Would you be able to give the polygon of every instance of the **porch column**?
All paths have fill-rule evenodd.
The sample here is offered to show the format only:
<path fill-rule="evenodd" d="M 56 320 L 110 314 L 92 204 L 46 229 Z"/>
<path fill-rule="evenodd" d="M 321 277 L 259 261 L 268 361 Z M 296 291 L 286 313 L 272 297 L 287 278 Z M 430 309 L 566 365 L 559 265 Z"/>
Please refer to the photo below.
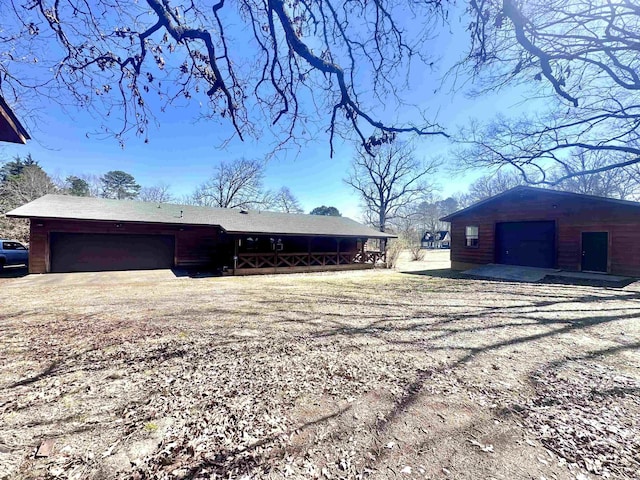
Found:
<path fill-rule="evenodd" d="M 237 267 L 238 259 L 239 243 L 240 239 L 235 236 L 234 236 L 233 240 L 234 246 L 234 252 L 233 263 L 234 275 L 235 275 Z"/>
<path fill-rule="evenodd" d="M 387 239 L 385 238 L 380 240 L 381 250 L 382 261 L 385 263 L 386 263 L 387 243 Z"/>

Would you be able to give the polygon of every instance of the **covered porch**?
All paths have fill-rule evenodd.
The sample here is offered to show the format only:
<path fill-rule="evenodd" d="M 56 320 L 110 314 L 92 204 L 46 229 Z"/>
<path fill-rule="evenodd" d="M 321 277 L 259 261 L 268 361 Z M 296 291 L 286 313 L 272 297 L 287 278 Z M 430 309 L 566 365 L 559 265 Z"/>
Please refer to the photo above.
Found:
<path fill-rule="evenodd" d="M 233 235 L 234 253 L 232 271 L 234 275 L 243 275 L 273 273 L 290 273 L 320 271 L 366 269 L 384 265 L 386 258 L 384 241 L 377 242 L 377 248 L 367 244 L 367 238 L 357 237 L 307 236 L 281 235 L 250 235 Z"/>

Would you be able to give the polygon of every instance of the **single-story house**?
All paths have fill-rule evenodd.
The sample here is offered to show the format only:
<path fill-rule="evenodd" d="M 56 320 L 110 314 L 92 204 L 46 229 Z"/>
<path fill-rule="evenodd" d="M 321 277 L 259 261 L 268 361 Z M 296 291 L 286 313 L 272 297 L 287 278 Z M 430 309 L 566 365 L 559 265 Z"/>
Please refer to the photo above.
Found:
<path fill-rule="evenodd" d="M 462 270 L 489 263 L 554 268 L 572 271 L 598 272 L 634 276 L 640 276 L 640 203 L 524 186 L 519 186 L 446 216 L 440 220 L 451 223 L 451 260 L 453 269 Z"/>
<path fill-rule="evenodd" d="M 25 144 L 30 138 L 28 133 L 17 118 L 14 113 L 1 96 L 0 97 L 0 141 Z"/>
<path fill-rule="evenodd" d="M 421 247 L 427 249 L 445 249 L 450 248 L 450 233 L 446 230 L 442 230 L 434 233 L 430 232 L 425 232 L 422 238 L 421 243 Z"/>
<path fill-rule="evenodd" d="M 396 236 L 374 230 L 347 218 L 192 206 L 59 195 L 47 195 L 9 212 L 6 216 L 30 219 L 30 239 L 29 272 L 34 273 L 144 269 L 203 266 L 236 274 L 275 273 L 372 268 L 375 264 L 385 261 L 385 251 L 367 251 L 367 239 L 380 239 L 382 244 Z"/>

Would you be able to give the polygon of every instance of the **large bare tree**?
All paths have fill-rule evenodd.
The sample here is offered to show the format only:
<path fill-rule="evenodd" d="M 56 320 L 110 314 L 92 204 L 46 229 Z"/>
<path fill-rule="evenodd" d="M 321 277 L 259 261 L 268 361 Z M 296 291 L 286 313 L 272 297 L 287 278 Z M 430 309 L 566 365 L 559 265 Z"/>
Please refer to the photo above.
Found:
<path fill-rule="evenodd" d="M 619 168 L 640 162 L 640 3 L 630 0 L 470 0 L 472 47 L 464 66 L 480 80 L 480 93 L 516 83 L 533 85 L 529 95 L 531 100 L 543 100 L 544 108 L 539 101 L 536 112 L 519 118 L 499 118 L 487 125 L 475 125 L 465 131 L 463 140 L 471 147 L 463 153 L 465 163 L 478 167 L 513 166 L 528 183 L 554 185 L 570 178 Z M 567 160 L 575 154 L 581 152 L 600 152 L 609 156 L 606 164 L 580 170 L 567 167 Z M 562 176 L 548 175 L 555 165 L 565 172 Z M 519 107 L 526 109 L 531 105 L 525 102 Z"/>
<path fill-rule="evenodd" d="M 428 177 L 436 172 L 439 164 L 435 161 L 421 161 L 416 158 L 414 150 L 409 144 L 397 143 L 392 143 L 378 146 L 373 156 L 362 148 L 355 156 L 352 161 L 350 173 L 345 182 L 356 190 L 363 202 L 369 217 L 380 231 L 386 231 L 387 226 L 404 208 L 430 192 L 432 188 L 427 181 Z"/>
<path fill-rule="evenodd" d="M 562 166 L 550 172 L 550 178 L 566 178 L 553 187 L 559 190 L 605 197 L 633 200 L 640 198 L 640 172 L 638 164 L 609 170 L 604 170 L 594 173 L 576 176 L 570 176 L 575 172 L 593 171 L 610 164 L 609 155 L 603 152 L 588 152 L 582 151 L 566 160 Z"/>
<path fill-rule="evenodd" d="M 264 190 L 263 185 L 264 169 L 265 165 L 263 160 L 241 158 L 233 161 L 223 161 L 215 168 L 213 176 L 198 187 L 192 196 L 193 202 L 198 205 L 222 208 L 262 208 L 270 203 L 270 194 Z"/>
<path fill-rule="evenodd" d="M 139 192 L 138 199 L 145 202 L 164 203 L 172 203 L 175 199 L 174 195 L 171 192 L 171 185 L 164 183 L 159 183 L 149 187 L 142 187 Z"/>
<path fill-rule="evenodd" d="M 499 194 L 525 183 L 523 179 L 517 171 L 504 169 L 498 171 L 493 174 L 483 176 L 475 180 L 469 187 L 467 202 L 475 203 Z"/>
<path fill-rule="evenodd" d="M 449 197 L 442 199 L 433 194 L 429 199 L 415 206 L 413 214 L 413 222 L 418 228 L 421 238 L 426 232 L 434 236 L 440 231 L 448 229 L 448 223 L 440 221 L 440 218 L 454 212 L 460 208 L 456 199 Z"/>
<path fill-rule="evenodd" d="M 275 126 L 283 143 L 295 138 L 309 138 L 319 130 L 328 130 L 331 144 L 336 134 L 354 134 L 368 148 L 379 140 L 371 136 L 374 130 L 387 133 L 442 134 L 440 126 L 425 120 L 420 125 L 403 123 L 383 112 L 389 103 L 402 104 L 404 87 L 412 66 L 433 61 L 426 55 L 429 33 L 442 18 L 443 0 L 408 2 L 397 0 L 319 0 L 140 0 L 94 0 L 86 3 L 73 0 L 8 0 L 0 5 L 3 30 L 0 34 L 0 90 L 14 100 L 34 92 L 65 104 L 70 99 L 60 92 L 70 93 L 72 102 L 96 113 L 112 127 L 111 118 L 121 119 L 114 133 L 122 139 L 129 130 L 145 136 L 154 111 L 151 105 L 160 97 L 163 108 L 193 99 L 206 105 L 205 116 L 229 121 L 238 137 L 260 136 L 260 124 Z"/>
<path fill-rule="evenodd" d="M 305 213 L 302 208 L 298 199 L 291 191 L 288 187 L 281 187 L 278 191 L 274 192 L 270 195 L 269 209 L 271 210 L 289 213 Z"/>
<path fill-rule="evenodd" d="M 606 153 L 600 152 L 581 151 L 564 160 L 562 165 L 549 168 L 547 176 L 552 185 L 546 187 L 561 191 L 622 199 L 634 200 L 640 198 L 640 170 L 638 165 L 634 165 L 605 170 L 600 168 L 609 165 L 611 161 Z M 474 181 L 469 187 L 469 191 L 465 194 L 460 206 L 463 207 L 470 203 L 475 203 L 504 192 L 517 186 L 527 184 L 522 176 L 515 170 L 502 169 L 492 174 L 483 176 Z M 587 172 L 600 169 L 597 173 L 590 173 L 578 175 L 571 175 L 576 172 Z"/>

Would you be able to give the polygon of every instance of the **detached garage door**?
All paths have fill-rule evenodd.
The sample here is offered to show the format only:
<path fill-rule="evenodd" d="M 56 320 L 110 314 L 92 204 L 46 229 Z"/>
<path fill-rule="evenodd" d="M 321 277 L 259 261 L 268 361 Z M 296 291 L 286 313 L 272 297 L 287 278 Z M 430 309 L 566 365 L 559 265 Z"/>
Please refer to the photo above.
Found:
<path fill-rule="evenodd" d="M 170 268 L 174 265 L 174 236 L 156 235 L 110 234 L 90 234 L 50 233 L 51 272 L 60 272 L 151 269 Z"/>
<path fill-rule="evenodd" d="M 517 265 L 548 268 L 553 268 L 555 264 L 555 222 L 542 221 L 534 222 L 515 222 L 497 223 L 496 228 L 496 262 L 502 264 Z"/>

